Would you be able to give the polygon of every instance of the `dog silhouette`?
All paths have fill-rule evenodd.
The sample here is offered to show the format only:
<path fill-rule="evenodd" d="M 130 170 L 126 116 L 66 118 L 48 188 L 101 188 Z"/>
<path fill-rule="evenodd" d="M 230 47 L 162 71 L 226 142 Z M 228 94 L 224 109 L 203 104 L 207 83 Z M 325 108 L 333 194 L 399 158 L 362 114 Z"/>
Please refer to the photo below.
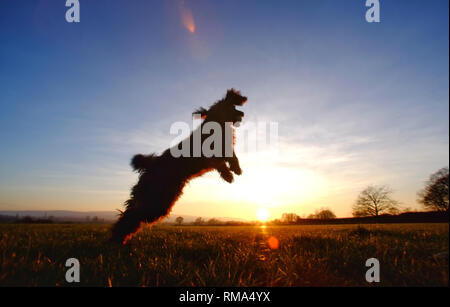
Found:
<path fill-rule="evenodd" d="M 138 154 L 133 157 L 131 162 L 132 168 L 140 174 L 137 184 L 132 188 L 130 198 L 125 202 L 126 209 L 122 211 L 119 218 L 112 228 L 111 240 L 125 245 L 141 227 L 143 222 L 152 224 L 167 216 L 176 202 L 182 194 L 184 186 L 191 180 L 213 170 L 217 170 L 223 180 L 233 183 L 233 173 L 240 176 L 242 172 L 237 156 L 234 151 L 235 138 L 234 130 L 238 123 L 243 119 L 244 113 L 236 109 L 236 106 L 241 106 L 247 101 L 247 97 L 242 96 L 240 92 L 234 89 L 229 89 L 224 98 L 213 104 L 209 109 L 201 108 L 197 110 L 192 114 L 198 114 L 203 120 L 200 126 L 191 133 L 190 137 L 173 147 L 166 150 L 159 156 L 155 154 L 146 155 Z M 208 138 L 214 135 L 208 127 L 220 127 L 221 143 L 213 143 L 215 155 L 206 154 L 197 147 L 209 144 Z M 188 145 L 187 155 L 174 156 L 174 152 L 178 152 Z"/>

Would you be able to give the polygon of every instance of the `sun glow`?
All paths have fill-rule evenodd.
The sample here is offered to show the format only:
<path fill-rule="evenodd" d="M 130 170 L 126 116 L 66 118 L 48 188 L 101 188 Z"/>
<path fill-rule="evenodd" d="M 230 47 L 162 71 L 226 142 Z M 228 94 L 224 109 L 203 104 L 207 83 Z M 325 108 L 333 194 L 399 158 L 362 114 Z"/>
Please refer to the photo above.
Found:
<path fill-rule="evenodd" d="M 269 211 L 265 208 L 259 208 L 257 212 L 257 216 L 258 220 L 263 222 L 267 221 L 270 215 Z"/>
<path fill-rule="evenodd" d="M 197 215 L 233 217 L 263 222 L 273 219 L 280 218 L 283 213 L 295 212 L 303 214 L 314 212 L 314 204 L 322 203 L 329 191 L 330 183 L 318 172 L 305 168 L 296 167 L 295 152 L 291 154 L 290 150 L 283 150 L 283 155 L 273 155 L 243 151 L 237 152 L 243 171 L 242 176 L 234 176 L 234 184 L 228 184 L 221 180 L 218 172 L 211 172 L 196 180 L 184 190 L 183 201 L 191 206 Z M 210 206 L 212 200 L 218 206 Z M 264 209 L 268 213 L 263 213 Z"/>

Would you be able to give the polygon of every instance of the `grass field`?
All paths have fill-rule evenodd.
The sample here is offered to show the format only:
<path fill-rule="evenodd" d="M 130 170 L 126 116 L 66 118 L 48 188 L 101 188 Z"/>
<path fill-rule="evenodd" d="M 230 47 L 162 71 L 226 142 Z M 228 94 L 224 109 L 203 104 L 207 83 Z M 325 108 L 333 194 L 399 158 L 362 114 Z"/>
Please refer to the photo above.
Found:
<path fill-rule="evenodd" d="M 448 224 L 411 224 L 365 225 L 361 228 L 357 225 L 343 225 L 255 227 L 159 226 L 147 229 L 134 238 L 129 248 L 107 243 L 109 225 L 69 224 L 40 225 L 2 224 L 0 228 L 0 286 L 73 286 L 65 281 L 65 260 L 74 257 L 80 261 L 81 286 L 374 286 L 365 281 L 365 260 L 374 257 L 380 261 L 381 270 L 379 286 L 448 286 L 448 261 L 432 259 L 432 255 L 448 250 Z"/>

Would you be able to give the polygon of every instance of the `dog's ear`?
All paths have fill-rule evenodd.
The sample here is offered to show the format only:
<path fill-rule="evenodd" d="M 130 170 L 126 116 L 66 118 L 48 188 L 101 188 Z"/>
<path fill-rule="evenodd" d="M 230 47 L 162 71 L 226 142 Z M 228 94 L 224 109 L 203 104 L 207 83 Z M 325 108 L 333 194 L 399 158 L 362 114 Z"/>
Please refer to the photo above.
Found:
<path fill-rule="evenodd" d="M 242 96 L 240 92 L 241 91 L 236 90 L 233 88 L 232 88 L 227 91 L 226 97 L 225 99 L 235 105 L 241 106 L 247 101 L 247 97 Z"/>
<path fill-rule="evenodd" d="M 205 108 L 202 107 L 193 112 L 193 115 L 198 114 L 200 115 L 202 119 L 205 119 L 207 115 L 207 111 L 208 112 Z"/>
<path fill-rule="evenodd" d="M 233 88 L 227 90 L 226 98 L 224 99 L 232 99 L 236 97 L 236 96 L 240 96 L 240 92 L 236 90 Z"/>

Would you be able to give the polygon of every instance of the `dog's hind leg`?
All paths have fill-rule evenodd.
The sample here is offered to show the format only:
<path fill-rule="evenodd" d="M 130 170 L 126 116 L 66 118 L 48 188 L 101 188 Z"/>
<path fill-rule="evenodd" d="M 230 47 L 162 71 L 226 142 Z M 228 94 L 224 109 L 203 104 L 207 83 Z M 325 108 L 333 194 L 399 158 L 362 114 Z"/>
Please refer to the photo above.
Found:
<path fill-rule="evenodd" d="M 117 222 L 113 225 L 111 237 L 111 240 L 120 244 L 125 244 L 140 230 L 143 223 L 154 224 L 169 214 L 176 200 L 177 199 L 155 202 L 158 204 L 165 204 L 167 205 L 151 206 L 145 206 L 143 207 L 138 205 L 139 202 L 134 198 L 127 201 L 127 209 L 122 213 Z"/>
<path fill-rule="evenodd" d="M 113 226 L 112 231 L 111 240 L 120 244 L 126 244 L 129 239 L 138 231 L 141 226 L 142 221 L 141 216 L 136 210 L 132 209 L 126 209 L 121 215 L 118 220 Z"/>

